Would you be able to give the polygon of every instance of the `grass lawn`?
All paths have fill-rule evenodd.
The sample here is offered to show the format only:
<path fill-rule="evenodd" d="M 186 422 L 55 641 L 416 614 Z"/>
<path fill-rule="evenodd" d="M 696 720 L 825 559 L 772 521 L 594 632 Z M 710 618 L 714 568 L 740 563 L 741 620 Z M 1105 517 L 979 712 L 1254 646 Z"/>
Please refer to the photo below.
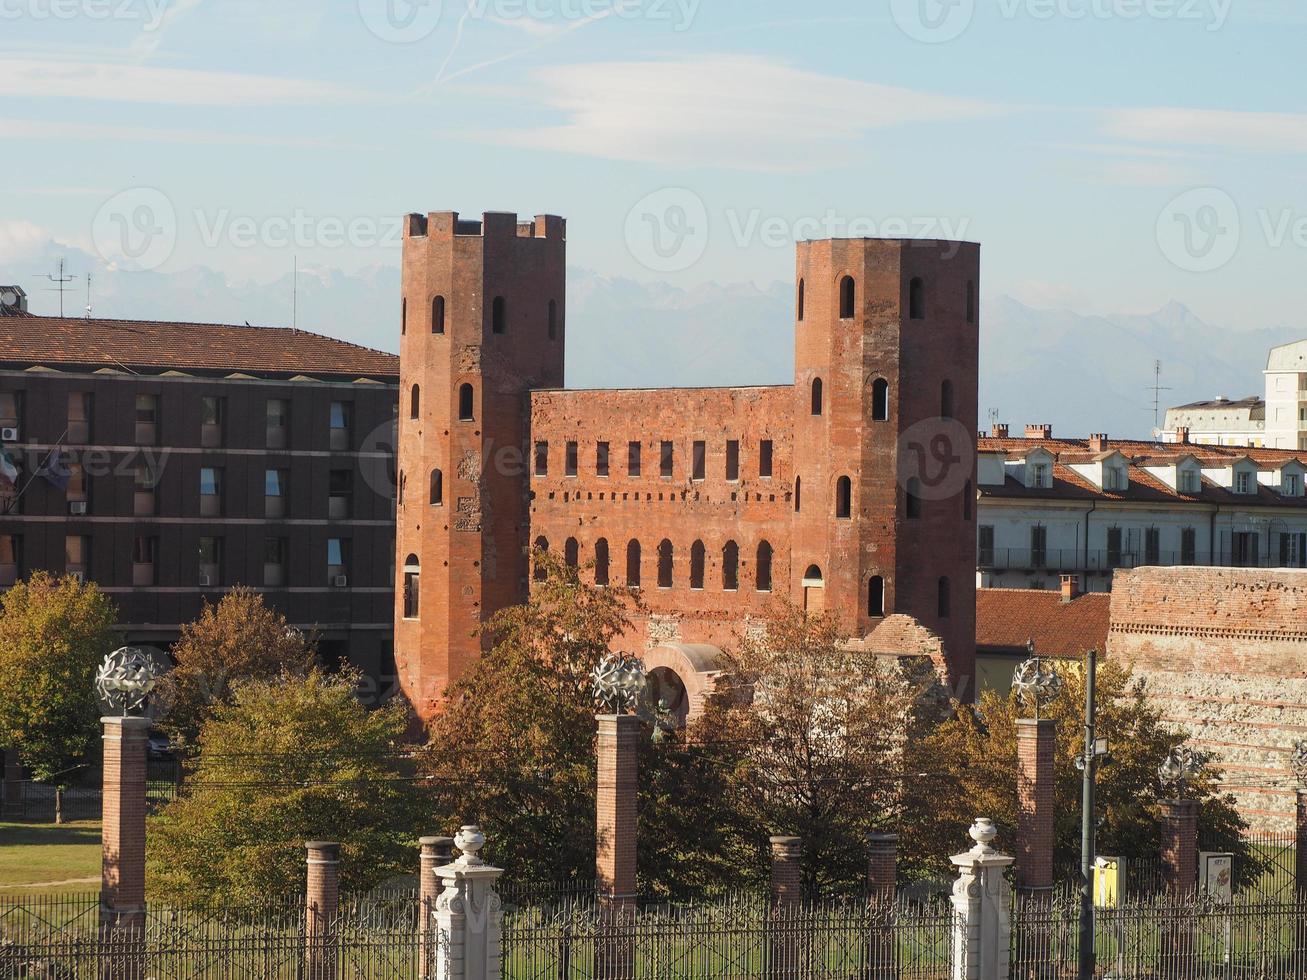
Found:
<path fill-rule="evenodd" d="M 59 894 L 98 892 L 101 867 L 100 822 L 84 821 L 60 825 L 0 822 L 0 901 L 27 894 Z M 63 885 L 45 884 L 79 878 L 96 879 Z"/>

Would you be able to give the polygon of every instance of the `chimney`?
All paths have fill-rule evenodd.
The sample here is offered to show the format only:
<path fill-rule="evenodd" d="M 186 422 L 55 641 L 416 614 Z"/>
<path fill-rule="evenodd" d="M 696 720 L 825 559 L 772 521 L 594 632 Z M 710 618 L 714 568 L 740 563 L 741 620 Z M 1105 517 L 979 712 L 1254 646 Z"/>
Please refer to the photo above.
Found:
<path fill-rule="evenodd" d="M 1176 428 L 1175 436 L 1175 440 L 1177 444 L 1188 445 L 1190 442 L 1190 428 L 1186 426 L 1180 426 Z"/>
<path fill-rule="evenodd" d="M 1033 425 L 1029 424 L 1025 426 L 1025 439 L 1033 439 L 1048 440 L 1052 438 L 1052 426 L 1049 424 L 1041 424 Z"/>
<path fill-rule="evenodd" d="M 1061 580 L 1062 602 L 1068 603 L 1081 596 L 1079 577 L 1075 575 L 1062 575 Z"/>
<path fill-rule="evenodd" d="M 1089 438 L 1089 447 L 1092 452 L 1099 453 L 1106 451 L 1108 447 L 1108 434 L 1091 434 Z"/>
<path fill-rule="evenodd" d="M 993 423 L 991 427 L 991 437 L 998 439 L 1005 439 L 1009 437 L 1009 427 L 1007 424 Z"/>

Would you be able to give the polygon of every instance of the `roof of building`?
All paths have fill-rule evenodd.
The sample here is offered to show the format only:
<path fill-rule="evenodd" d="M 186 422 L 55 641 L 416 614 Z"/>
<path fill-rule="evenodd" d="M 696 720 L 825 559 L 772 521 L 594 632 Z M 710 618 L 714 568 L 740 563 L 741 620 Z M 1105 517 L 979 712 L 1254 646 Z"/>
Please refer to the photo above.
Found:
<path fill-rule="evenodd" d="M 1256 494 L 1238 494 L 1205 478 L 1200 481 L 1200 492 L 1193 494 L 1180 493 L 1143 467 L 1159 468 L 1193 455 L 1207 469 L 1231 465 L 1241 460 L 1250 460 L 1263 470 L 1270 470 L 1288 461 L 1307 462 L 1307 453 L 1264 448 L 1199 446 L 1183 443 L 1158 443 L 1129 440 L 1111 440 L 1097 453 L 1092 451 L 1088 440 L 1073 439 L 999 438 L 981 435 L 978 448 L 981 453 L 1002 453 L 1007 459 L 1020 458 L 1037 447 L 1054 454 L 1051 488 L 1028 487 L 1009 473 L 1003 484 L 979 484 L 982 496 L 1032 499 L 1122 501 L 1141 503 L 1196 503 L 1235 506 L 1273 506 L 1307 508 L 1307 497 L 1284 496 L 1274 487 L 1258 483 Z M 1118 451 L 1127 459 L 1127 490 L 1105 490 L 1072 467 Z"/>
<path fill-rule="evenodd" d="M 1298 372 L 1307 371 L 1307 340 L 1301 340 L 1287 344 L 1273 347 L 1268 356 L 1267 372 L 1281 371 Z"/>
<path fill-rule="evenodd" d="M 976 590 L 976 636 L 978 649 L 991 652 L 1024 650 L 1029 641 L 1034 640 L 1036 652 L 1042 655 L 1061 657 L 1079 657 L 1091 647 L 1103 652 L 1107 641 L 1111 593 L 1086 593 L 1068 602 L 1064 601 L 1061 591 L 982 588 Z"/>
<path fill-rule="evenodd" d="M 1208 410 L 1248 410 L 1254 414 L 1258 410 L 1264 411 L 1265 405 L 1264 399 L 1258 396 L 1250 396 L 1242 399 L 1234 400 L 1222 397 L 1194 402 L 1169 408 L 1167 412 Z"/>
<path fill-rule="evenodd" d="M 136 321 L 29 316 L 6 319 L 0 326 L 0 363 L 8 365 L 67 365 L 85 368 L 127 368 L 149 372 L 171 370 L 210 372 L 243 372 L 258 376 L 338 376 L 398 379 L 400 359 L 393 355 L 299 329 L 150 321 Z"/>

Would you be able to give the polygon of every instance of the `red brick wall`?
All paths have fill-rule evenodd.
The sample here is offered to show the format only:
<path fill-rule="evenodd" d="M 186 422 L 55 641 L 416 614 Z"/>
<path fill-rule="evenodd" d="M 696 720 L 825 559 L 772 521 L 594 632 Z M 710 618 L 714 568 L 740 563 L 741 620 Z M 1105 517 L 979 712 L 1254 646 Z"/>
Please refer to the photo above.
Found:
<path fill-rule="evenodd" d="M 1050 889 L 1053 884 L 1055 727 L 1051 720 L 1020 719 L 1017 724 L 1018 774 L 1018 799 L 1017 880 L 1019 888 L 1035 890 Z"/>
<path fill-rule="evenodd" d="M 640 721 L 634 716 L 600 716 L 598 720 L 597 767 L 596 878 L 600 895 L 604 899 L 632 900 L 636 894 L 636 856 L 639 741 L 641 737 Z"/>
<path fill-rule="evenodd" d="M 1293 741 L 1307 736 L 1307 570 L 1196 568 L 1148 568 L 1114 574 L 1107 654 L 1131 665 L 1137 674 L 1147 679 L 1152 696 L 1159 700 L 1167 721 L 1190 732 L 1197 746 L 1214 754 L 1229 776 L 1242 813 L 1258 829 L 1285 831 L 1293 828 L 1295 801 L 1284 777 Z"/>
<path fill-rule="evenodd" d="M 103 750 L 102 875 L 102 902 L 107 912 L 128 912 L 127 918 L 117 917 L 120 924 L 130 925 L 132 913 L 143 913 L 145 900 L 146 790 L 146 748 L 149 720 L 139 718 L 107 719 L 104 726 Z"/>

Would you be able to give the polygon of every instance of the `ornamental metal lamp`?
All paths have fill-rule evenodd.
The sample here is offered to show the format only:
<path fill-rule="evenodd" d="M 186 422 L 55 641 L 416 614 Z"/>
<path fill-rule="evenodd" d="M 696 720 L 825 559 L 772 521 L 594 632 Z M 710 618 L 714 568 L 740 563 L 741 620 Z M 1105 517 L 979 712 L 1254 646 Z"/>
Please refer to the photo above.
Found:
<path fill-rule="evenodd" d="M 1186 786 L 1200 774 L 1206 761 L 1203 755 L 1183 746 L 1173 750 L 1158 768 L 1158 774 L 1164 784 L 1176 786 L 1178 799 L 1184 799 Z"/>
<path fill-rule="evenodd" d="M 1046 704 L 1059 694 L 1063 685 L 1062 679 L 1054 669 L 1044 667 L 1044 659 L 1037 653 L 1033 639 L 1027 642 L 1028 659 L 1021 663 L 1014 672 L 1012 688 L 1015 692 L 1019 703 L 1033 707 L 1035 720 L 1039 720 L 1042 705 Z"/>
<path fill-rule="evenodd" d="M 593 695 L 601 711 L 610 714 L 626 714 L 635 711 L 638 707 L 646 689 L 646 675 L 642 661 L 633 655 L 622 653 L 605 655 L 593 672 Z"/>
<path fill-rule="evenodd" d="M 106 715 L 126 717 L 144 716 L 151 696 L 157 686 L 161 671 L 153 650 L 142 647 L 122 647 L 107 655 L 96 674 L 96 689 L 101 708 Z"/>

